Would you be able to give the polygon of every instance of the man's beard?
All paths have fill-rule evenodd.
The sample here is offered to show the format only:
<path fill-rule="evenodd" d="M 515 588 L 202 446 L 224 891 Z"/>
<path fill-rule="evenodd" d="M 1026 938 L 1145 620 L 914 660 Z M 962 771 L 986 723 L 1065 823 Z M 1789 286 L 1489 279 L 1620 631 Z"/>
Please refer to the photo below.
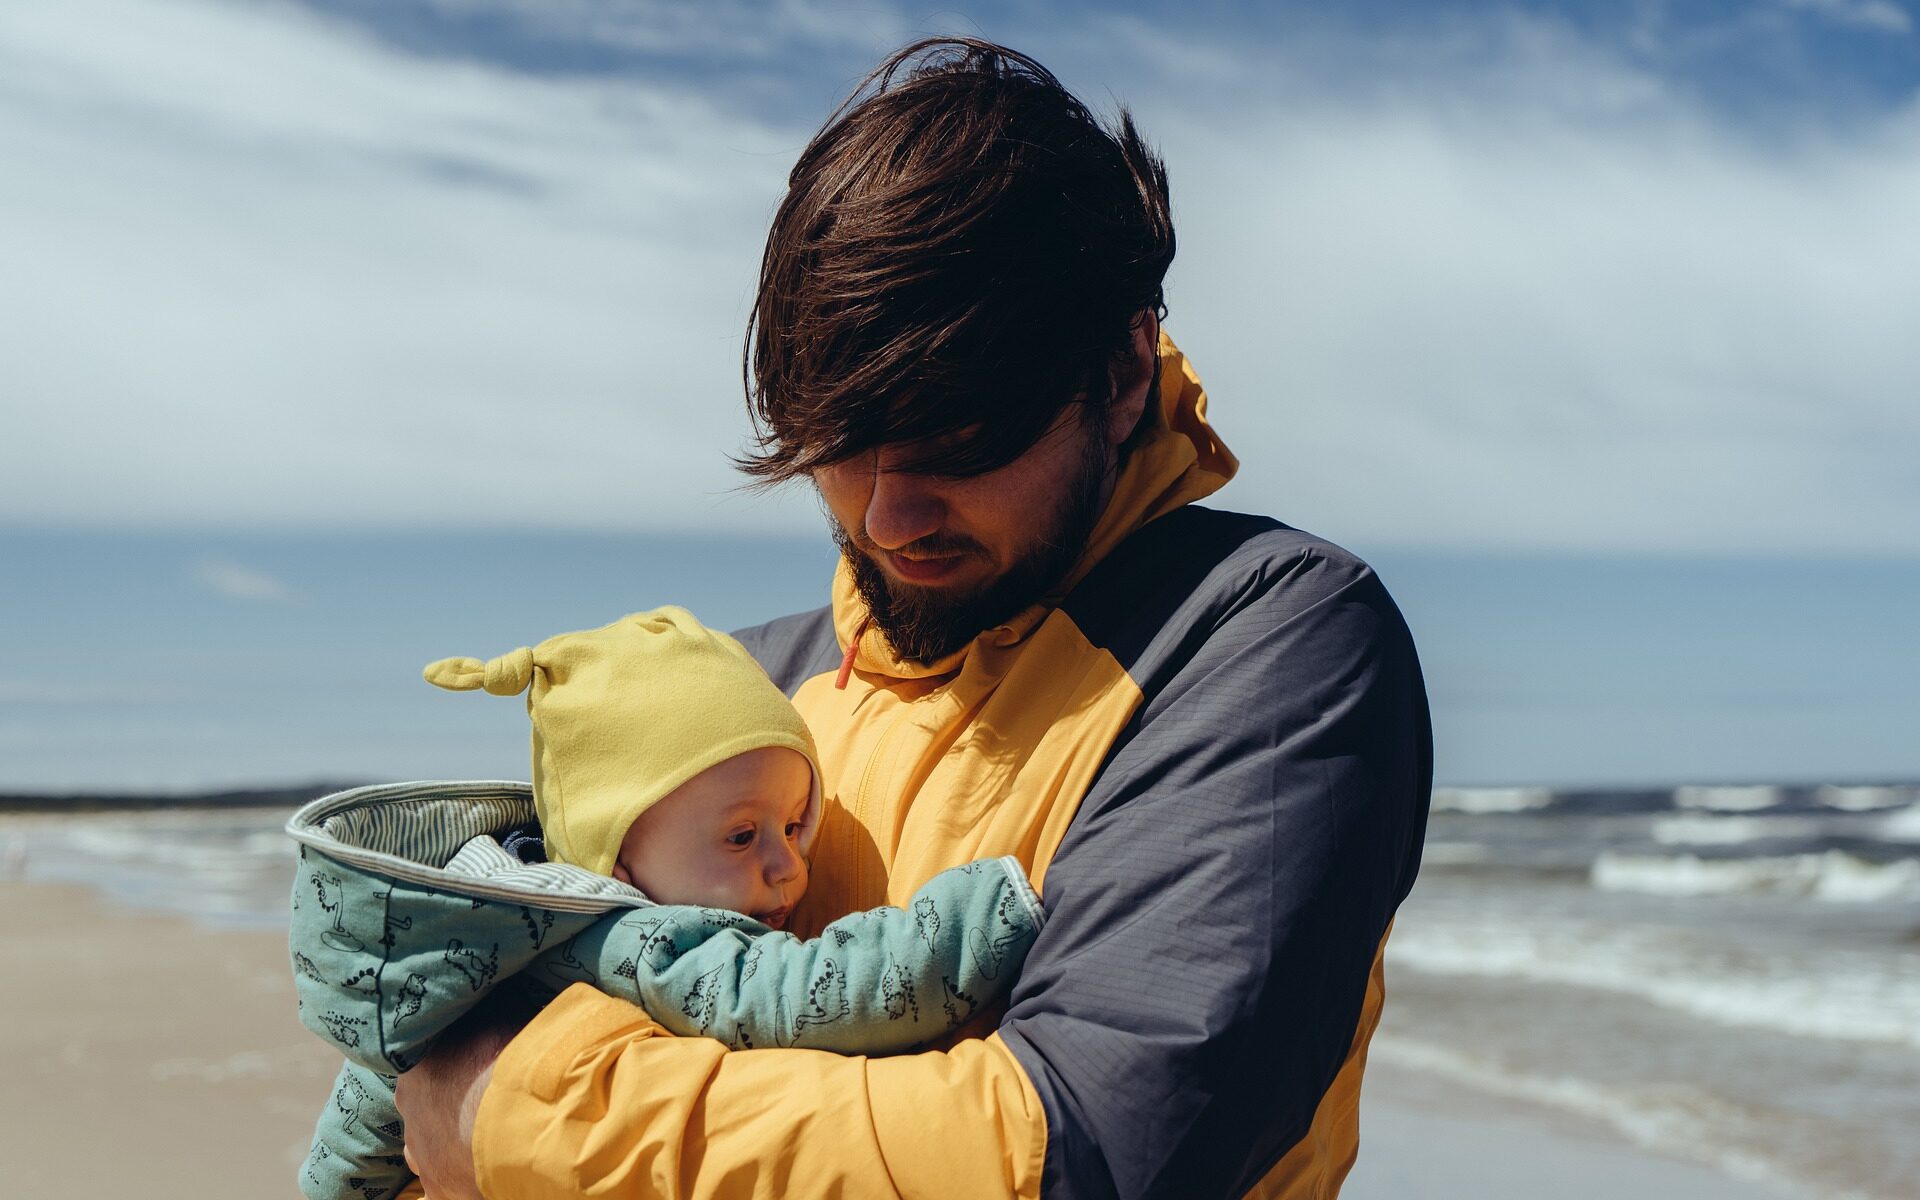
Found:
<path fill-rule="evenodd" d="M 875 560 L 874 549 L 829 516 L 833 536 L 849 566 L 853 582 L 877 626 L 900 658 L 928 664 L 961 648 L 979 634 L 1031 606 L 1052 591 L 1079 560 L 1101 512 L 1105 481 L 1110 462 L 1105 444 L 1091 432 L 1072 485 L 1049 514 L 1046 534 L 1027 555 L 1013 563 L 1003 574 L 970 592 L 954 593 L 947 589 L 920 587 L 892 580 Z M 984 548 L 969 538 L 934 534 L 898 548 L 918 557 L 937 557 L 951 554 L 984 553 Z"/>

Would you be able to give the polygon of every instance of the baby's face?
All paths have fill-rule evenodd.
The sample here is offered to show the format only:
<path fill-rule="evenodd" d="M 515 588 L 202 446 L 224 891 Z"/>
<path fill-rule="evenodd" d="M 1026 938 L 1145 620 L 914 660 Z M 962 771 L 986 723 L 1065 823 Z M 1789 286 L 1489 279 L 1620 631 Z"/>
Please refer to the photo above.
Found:
<path fill-rule="evenodd" d="M 813 782 L 812 769 L 804 756 L 787 748 L 767 747 L 740 754 L 694 776 L 643 813 L 626 834 L 612 874 L 660 903 L 716 907 L 744 913 L 775 929 L 782 928 L 808 885 L 808 868 L 797 847 L 806 839 Z"/>

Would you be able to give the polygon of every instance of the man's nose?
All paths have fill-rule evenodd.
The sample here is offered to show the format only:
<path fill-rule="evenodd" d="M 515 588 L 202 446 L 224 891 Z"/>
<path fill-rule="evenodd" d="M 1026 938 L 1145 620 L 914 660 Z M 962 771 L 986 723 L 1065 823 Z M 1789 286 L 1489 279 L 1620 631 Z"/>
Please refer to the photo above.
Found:
<path fill-rule="evenodd" d="M 879 468 L 874 473 L 871 492 L 864 517 L 865 530 L 868 538 L 882 549 L 894 550 L 938 531 L 944 516 L 944 507 L 933 481 L 924 476 Z"/>

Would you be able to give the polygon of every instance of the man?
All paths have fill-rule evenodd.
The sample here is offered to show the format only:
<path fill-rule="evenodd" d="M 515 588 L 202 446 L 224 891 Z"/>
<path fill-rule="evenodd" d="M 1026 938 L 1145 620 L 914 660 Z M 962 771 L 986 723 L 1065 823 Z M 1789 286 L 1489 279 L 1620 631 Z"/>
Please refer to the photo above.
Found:
<path fill-rule="evenodd" d="M 740 635 L 802 709 L 819 742 L 828 801 L 809 893 L 790 923 L 804 937 L 841 912 L 903 900 L 937 870 L 987 855 L 1016 854 L 1041 890 L 1050 917 L 1004 1012 L 984 1012 L 948 1046 L 872 1061 L 782 1048 L 728 1054 L 717 1042 L 670 1038 L 634 1007 L 577 986 L 512 1037 L 484 1028 L 401 1080 L 410 1152 L 434 1197 L 703 1196 L 1332 1196 L 1354 1158 L 1360 1073 L 1382 1000 L 1380 949 L 1417 866 L 1432 767 L 1424 691 L 1406 627 L 1375 576 L 1345 551 L 1274 521 L 1197 507 L 1237 466 L 1209 425 L 1197 375 L 1158 327 L 1173 239 L 1165 175 L 1126 117 L 1106 130 L 1037 63 L 986 42 L 942 41 L 911 46 L 881 67 L 803 152 L 769 238 L 748 346 L 749 392 L 761 440 L 743 466 L 763 480 L 811 479 L 844 551 L 831 606 Z M 950 989 L 905 1002 L 971 1008 Z"/>

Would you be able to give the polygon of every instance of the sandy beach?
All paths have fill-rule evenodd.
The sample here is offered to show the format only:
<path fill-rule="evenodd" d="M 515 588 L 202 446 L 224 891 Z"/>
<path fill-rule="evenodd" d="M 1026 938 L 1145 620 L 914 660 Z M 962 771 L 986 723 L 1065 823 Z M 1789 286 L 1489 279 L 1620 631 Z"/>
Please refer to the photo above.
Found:
<path fill-rule="evenodd" d="M 10 1016 L 0 1035 L 8 1070 L 0 1080 L 0 1146 L 11 1195 L 140 1196 L 147 1200 L 201 1200 L 208 1195 L 295 1196 L 294 1175 L 337 1062 L 298 1022 L 280 934 L 266 930 L 209 928 L 188 918 L 127 907 L 82 886 L 0 881 L 0 904 L 10 916 L 0 937 L 0 1007 Z M 1787 1200 L 1791 1194 L 1644 1153 L 1606 1135 L 1521 1106 L 1474 1097 L 1383 1063 L 1368 1079 L 1361 1159 L 1344 1194 L 1350 1200 L 1422 1197 L 1494 1200 L 1553 1194 L 1566 1200 L 1632 1195 L 1700 1200 Z"/>
<path fill-rule="evenodd" d="M 83 887 L 0 882 L 0 907 L 8 916 L 0 942 L 0 1057 L 8 1066 L 0 1085 L 0 1157 L 7 1167 L 7 1193 L 14 1196 L 141 1197 L 151 1200 L 199 1200 L 211 1196 L 298 1196 L 293 1180 L 339 1060 L 298 1024 L 281 933 L 206 929 L 188 918 L 124 908 Z"/>
<path fill-rule="evenodd" d="M 1341 1192 L 1342 1200 L 1494 1200 L 1620 1200 L 1621 1196 L 1650 1200 L 1809 1200 L 1803 1194 L 1773 1185 L 1734 1179 L 1709 1167 L 1660 1157 L 1625 1143 L 1601 1125 L 1529 1105 L 1511 1104 L 1385 1064 L 1370 1066 L 1363 1097 L 1361 1155 Z"/>

